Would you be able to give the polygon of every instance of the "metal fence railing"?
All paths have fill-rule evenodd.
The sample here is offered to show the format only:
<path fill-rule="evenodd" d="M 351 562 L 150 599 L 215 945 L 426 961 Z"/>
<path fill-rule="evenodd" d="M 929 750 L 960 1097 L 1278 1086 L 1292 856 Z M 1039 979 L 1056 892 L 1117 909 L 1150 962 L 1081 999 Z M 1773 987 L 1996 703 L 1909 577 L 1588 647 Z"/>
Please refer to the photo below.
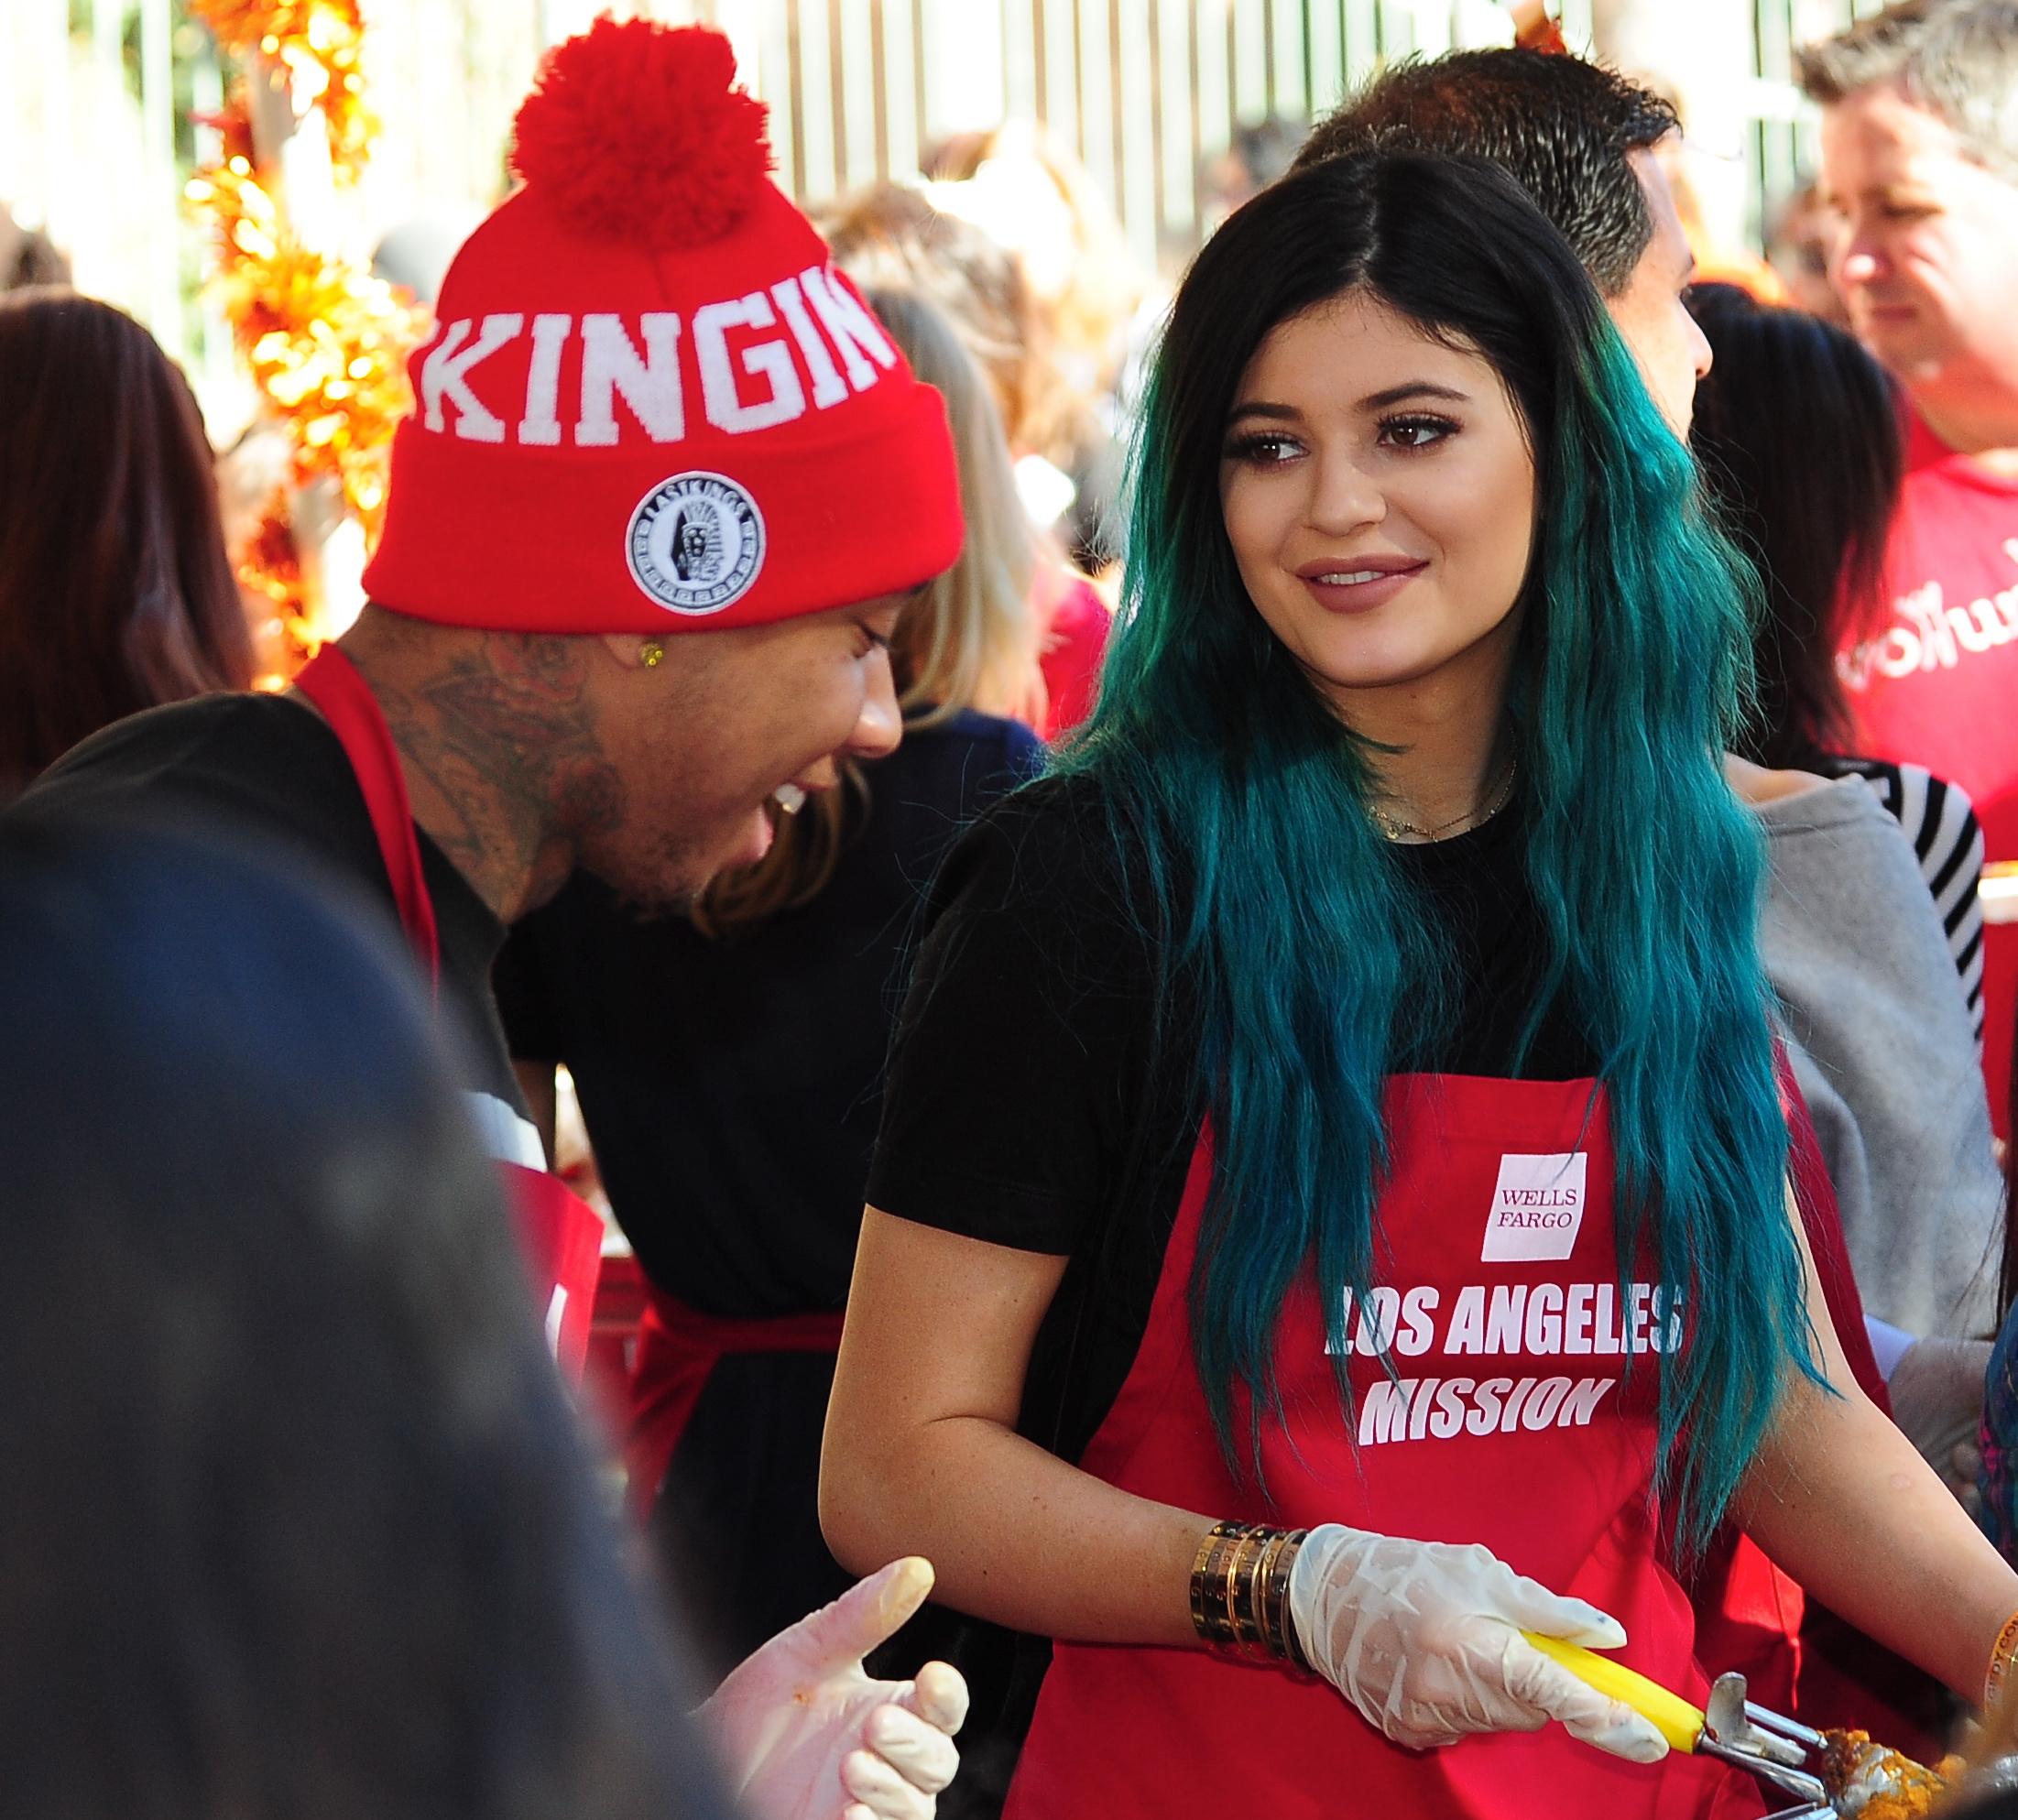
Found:
<path fill-rule="evenodd" d="M 771 104 L 782 181 L 803 201 L 820 201 L 878 177 L 909 173 L 936 139 L 1015 115 L 1040 119 L 1084 158 L 1144 261 L 1196 236 L 1199 169 L 1238 122 L 1320 112 L 1382 58 L 1457 43 L 1496 12 L 1492 0 L 659 0 L 638 10 L 721 25 L 736 42 L 746 82 Z M 178 206 L 180 186 L 204 143 L 190 116 L 217 104 L 223 81 L 213 45 L 182 0 L 8 0 L 0 9 L 0 195 L 74 254 L 80 283 L 133 308 L 179 356 L 201 368 L 220 353 L 195 296 L 202 253 Z M 605 0 L 365 0 L 367 75 L 383 128 L 364 194 L 365 213 L 382 228 L 418 208 L 476 209 L 498 194 L 507 121 L 545 45 L 588 22 Z"/>
<path fill-rule="evenodd" d="M 638 10 L 719 24 L 735 40 L 746 82 L 771 104 L 781 182 L 813 202 L 883 176 L 907 174 L 940 137 L 1018 116 L 1040 120 L 1083 158 L 1143 262 L 1184 253 L 1198 235 L 1201 169 L 1239 123 L 1321 113 L 1385 59 L 1489 38 L 1505 21 L 1492 0 L 659 0 Z M 217 104 L 224 81 L 209 37 L 179 0 L 7 0 L 0 8 L 0 194 L 75 254 L 80 283 L 135 309 L 198 376 L 223 382 L 230 354 L 197 300 L 202 250 L 178 203 L 181 183 L 204 144 L 191 115 Z M 422 209 L 475 213 L 501 191 L 505 132 L 543 46 L 586 23 L 607 0 L 365 0 L 366 71 L 383 129 L 359 203 L 359 224 L 378 232 Z M 1743 136 L 1751 227 L 1812 163 L 1811 134 L 1786 79 L 1789 47 L 1833 29 L 1878 0 L 1750 0 L 1754 24 Z M 1572 44 L 1589 44 L 1594 0 L 1563 7 Z"/>

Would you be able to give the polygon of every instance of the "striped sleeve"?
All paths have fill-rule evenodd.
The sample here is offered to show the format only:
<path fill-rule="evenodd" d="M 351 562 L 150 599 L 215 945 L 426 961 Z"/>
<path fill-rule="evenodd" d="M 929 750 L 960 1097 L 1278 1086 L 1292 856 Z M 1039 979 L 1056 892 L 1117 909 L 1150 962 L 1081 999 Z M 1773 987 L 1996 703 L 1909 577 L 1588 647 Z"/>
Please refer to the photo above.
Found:
<path fill-rule="evenodd" d="M 1978 893 L 1986 853 L 1984 837 L 1969 797 L 1959 788 L 1914 765 L 1858 760 L 1852 767 L 1897 821 L 1911 842 L 1939 912 L 1980 1046 L 1984 1029 L 1983 955 L 1984 922 Z"/>

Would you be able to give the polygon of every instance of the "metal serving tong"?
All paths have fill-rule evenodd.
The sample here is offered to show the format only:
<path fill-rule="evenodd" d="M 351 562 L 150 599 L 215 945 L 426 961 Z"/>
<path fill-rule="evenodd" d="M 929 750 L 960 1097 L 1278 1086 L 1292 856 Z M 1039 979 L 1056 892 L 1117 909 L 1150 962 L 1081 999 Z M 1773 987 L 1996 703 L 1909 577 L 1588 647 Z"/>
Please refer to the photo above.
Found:
<path fill-rule="evenodd" d="M 1653 1723 L 1674 1750 L 1709 1756 L 1748 1771 L 1762 1782 L 1795 1800 L 1796 1805 L 1777 1811 L 1768 1820 L 1834 1820 L 1838 1812 L 1826 1782 L 1805 1766 L 1821 1761 L 1828 1742 L 1820 1732 L 1750 1702 L 1744 1675 L 1729 1672 L 1716 1678 L 1706 1707 L 1698 1707 L 1620 1662 L 1558 1639 L 1523 1631 L 1526 1640 L 1600 1692 L 1625 1704 Z"/>

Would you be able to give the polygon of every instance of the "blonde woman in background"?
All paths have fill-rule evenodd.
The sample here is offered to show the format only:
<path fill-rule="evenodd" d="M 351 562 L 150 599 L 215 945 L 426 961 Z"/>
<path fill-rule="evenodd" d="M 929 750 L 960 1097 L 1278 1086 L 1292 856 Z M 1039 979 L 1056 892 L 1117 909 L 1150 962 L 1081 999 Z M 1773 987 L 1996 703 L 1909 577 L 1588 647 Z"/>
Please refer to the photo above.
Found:
<path fill-rule="evenodd" d="M 1062 470 L 1085 451 L 1107 444 L 1095 397 L 1067 382 L 1053 318 L 1026 278 L 1022 261 L 976 222 L 957 212 L 970 185 L 937 182 L 921 188 L 883 182 L 835 204 L 820 223 L 840 263 L 863 289 L 921 295 L 943 311 L 986 376 L 1014 463 L 1014 481 L 1034 534 L 1028 596 L 1047 698 L 1042 718 L 1031 723 L 1047 740 L 1058 739 L 1085 719 L 1093 705 L 1111 620 L 1106 601 L 1064 551 L 1061 521 L 1076 497 L 1075 485 Z M 1008 539 L 1014 530 L 1003 520 L 997 534 Z"/>
<path fill-rule="evenodd" d="M 868 301 L 919 376 L 944 394 L 957 454 L 967 538 L 958 562 L 921 592 L 899 623 L 890 655 L 907 728 L 900 748 L 780 819 L 778 838 L 760 865 L 717 879 L 686 917 L 641 920 L 597 882 L 579 875 L 550 906 L 517 925 L 494 976 L 506 1029 L 533 1105 L 551 1104 L 555 1064 L 571 1069 L 605 1187 L 648 1282 L 649 1305 L 632 1379 L 627 1450 L 632 1500 L 660 1550 L 689 1564 L 681 1578 L 704 1603 L 692 1617 L 724 1664 L 849 1584 L 821 1540 L 814 1504 L 821 1433 L 878 1116 L 880 1076 L 907 935 L 941 855 L 966 821 L 1039 767 L 1042 747 L 1025 722 L 1042 717 L 1045 698 L 1028 601 L 1034 547 L 987 383 L 944 316 L 912 289 L 865 287 Z"/>
<path fill-rule="evenodd" d="M 1118 377 L 1129 326 L 1149 290 L 1113 211 L 1075 154 L 1053 135 L 1033 123 L 1011 120 L 987 132 L 956 136 L 942 145 L 930 159 L 930 176 L 960 191 L 942 203 L 983 226 L 1018 256 L 1037 306 L 1048 318 L 1061 357 L 1075 384 L 1090 397 L 1110 390 Z"/>
<path fill-rule="evenodd" d="M 957 196 L 954 186 L 883 181 L 845 196 L 814 217 L 839 263 L 861 289 L 901 289 L 921 295 L 945 314 L 987 381 L 1012 457 L 1066 452 L 1089 408 L 1068 387 L 1055 360 L 1047 320 L 1038 306 L 1018 256 L 983 226 L 940 204 Z"/>
<path fill-rule="evenodd" d="M 1038 561 L 1038 541 L 1022 512 L 1002 423 L 985 376 L 945 313 L 914 289 L 863 280 L 864 297 L 915 369 L 944 397 L 956 451 L 967 537 L 955 564 L 925 588 L 918 606 L 900 619 L 891 654 L 908 731 L 944 724 L 967 709 L 1042 727 L 1048 704 L 1030 596 Z"/>

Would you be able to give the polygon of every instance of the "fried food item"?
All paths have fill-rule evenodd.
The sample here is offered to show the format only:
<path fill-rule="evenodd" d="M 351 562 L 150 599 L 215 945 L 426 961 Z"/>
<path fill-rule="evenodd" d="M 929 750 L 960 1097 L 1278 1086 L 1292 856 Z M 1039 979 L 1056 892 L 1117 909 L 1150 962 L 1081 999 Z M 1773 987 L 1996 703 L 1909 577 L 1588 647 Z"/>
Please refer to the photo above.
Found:
<path fill-rule="evenodd" d="M 1861 1730 L 1831 1730 L 1825 1734 L 1827 1740 L 1822 1773 L 1838 1813 L 1860 1820 L 1925 1820 L 1963 1769 L 1959 1759 L 1949 1757 L 1931 1770 L 1886 1747 L 1875 1743 Z"/>

